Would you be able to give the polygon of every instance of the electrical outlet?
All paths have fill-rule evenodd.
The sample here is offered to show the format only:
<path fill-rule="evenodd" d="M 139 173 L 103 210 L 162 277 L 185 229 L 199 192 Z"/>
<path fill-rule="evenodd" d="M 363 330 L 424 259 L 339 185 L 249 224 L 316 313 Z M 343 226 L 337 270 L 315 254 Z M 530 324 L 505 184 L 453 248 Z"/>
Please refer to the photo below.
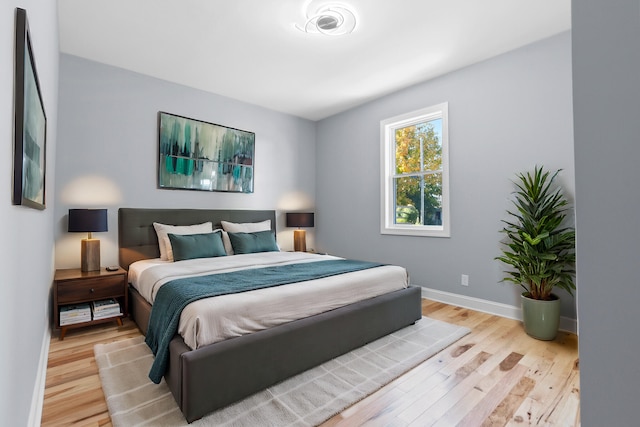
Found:
<path fill-rule="evenodd" d="M 461 277 L 461 285 L 464 286 L 469 286 L 469 276 L 464 274 L 462 274 Z"/>

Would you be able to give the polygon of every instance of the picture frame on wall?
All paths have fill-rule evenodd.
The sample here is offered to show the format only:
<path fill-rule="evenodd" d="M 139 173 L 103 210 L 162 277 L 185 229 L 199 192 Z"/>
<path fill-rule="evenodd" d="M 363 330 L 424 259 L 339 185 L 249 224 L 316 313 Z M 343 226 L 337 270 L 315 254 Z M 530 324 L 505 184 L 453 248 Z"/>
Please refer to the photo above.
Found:
<path fill-rule="evenodd" d="M 254 171 L 255 133 L 159 111 L 159 145 L 158 188 L 246 193 L 254 193 Z"/>
<path fill-rule="evenodd" d="M 27 18 L 26 10 L 16 7 L 15 68 L 14 97 L 14 144 L 13 205 L 22 205 L 40 210 L 45 209 L 46 146 L 46 138 L 47 120 L 38 78 Z"/>

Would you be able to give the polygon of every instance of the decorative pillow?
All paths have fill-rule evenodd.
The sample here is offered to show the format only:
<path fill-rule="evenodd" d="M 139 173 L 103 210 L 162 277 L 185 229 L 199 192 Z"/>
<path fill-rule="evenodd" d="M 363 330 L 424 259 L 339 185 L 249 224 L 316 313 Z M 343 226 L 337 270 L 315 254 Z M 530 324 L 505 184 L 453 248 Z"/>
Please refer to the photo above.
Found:
<path fill-rule="evenodd" d="M 229 232 L 229 237 L 235 254 L 244 254 L 261 252 L 280 251 L 275 239 L 275 233 L 270 230 L 265 231 L 260 231 L 252 233 L 237 233 Z"/>
<path fill-rule="evenodd" d="M 212 233 L 181 235 L 169 233 L 168 237 L 170 241 L 173 252 L 173 257 L 175 261 L 188 260 L 188 259 L 203 258 L 226 256 L 226 252 L 223 243 L 221 233 Z"/>
<path fill-rule="evenodd" d="M 247 233 L 271 230 L 271 220 L 265 220 L 265 221 L 253 223 L 234 223 L 226 221 L 221 221 L 221 224 L 225 232 L 243 233 Z"/>
<path fill-rule="evenodd" d="M 173 261 L 173 256 L 171 244 L 167 235 L 170 233 L 180 235 L 211 233 L 213 230 L 213 226 L 212 222 L 207 222 L 200 224 L 185 226 L 168 225 L 154 222 L 153 225 L 158 237 L 161 260 L 166 260 Z"/>

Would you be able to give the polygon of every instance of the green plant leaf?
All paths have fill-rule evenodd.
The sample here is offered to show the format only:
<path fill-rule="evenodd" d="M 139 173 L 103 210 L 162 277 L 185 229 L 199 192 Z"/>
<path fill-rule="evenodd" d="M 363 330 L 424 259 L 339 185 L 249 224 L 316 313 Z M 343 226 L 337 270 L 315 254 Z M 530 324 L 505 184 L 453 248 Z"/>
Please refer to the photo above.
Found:
<path fill-rule="evenodd" d="M 501 231 L 506 237 L 502 243 L 504 247 L 502 254 L 495 259 L 511 267 L 512 271 L 505 271 L 505 276 L 502 281 L 509 282 L 519 285 L 535 299 L 549 299 L 554 287 L 562 288 L 572 295 L 575 288 L 575 229 L 566 224 L 570 205 L 555 181 L 561 169 L 552 173 L 537 165 L 532 172 L 520 173 L 516 175 L 513 204 L 514 209 L 506 211 L 509 218 L 502 220 L 504 227 Z"/>

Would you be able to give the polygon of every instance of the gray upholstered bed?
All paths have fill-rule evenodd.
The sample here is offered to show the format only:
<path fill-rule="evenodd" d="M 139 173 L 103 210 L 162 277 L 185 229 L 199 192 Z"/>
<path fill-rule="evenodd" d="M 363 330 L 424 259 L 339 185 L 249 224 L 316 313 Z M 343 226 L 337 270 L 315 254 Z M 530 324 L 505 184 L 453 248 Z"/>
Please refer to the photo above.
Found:
<path fill-rule="evenodd" d="M 211 412 L 241 399 L 283 380 L 415 322 L 421 318 L 420 288 L 409 287 L 265 330 L 219 342 L 192 351 L 177 334 L 170 344 L 169 366 L 164 378 L 187 421 L 191 422 Z M 275 211 L 247 210 L 154 209 L 120 208 L 119 213 L 119 253 L 120 265 L 127 270 L 134 261 L 159 257 L 158 241 L 152 222 L 179 225 L 187 225 L 210 221 L 219 226 L 221 220 L 236 222 L 257 222 L 269 219 L 275 232 Z M 146 333 L 151 307 L 137 291 L 130 287 L 131 315 L 142 332 Z"/>

